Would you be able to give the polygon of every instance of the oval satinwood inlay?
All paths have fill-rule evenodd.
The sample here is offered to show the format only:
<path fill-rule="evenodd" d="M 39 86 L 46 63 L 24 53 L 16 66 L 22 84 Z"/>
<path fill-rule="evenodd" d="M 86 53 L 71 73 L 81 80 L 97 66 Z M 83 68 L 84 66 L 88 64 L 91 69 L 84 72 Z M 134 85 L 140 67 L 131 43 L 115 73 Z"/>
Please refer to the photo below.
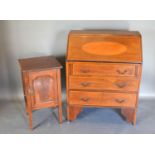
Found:
<path fill-rule="evenodd" d="M 104 41 L 100 42 L 90 42 L 86 44 L 85 43 L 82 47 L 82 50 L 90 54 L 97 55 L 109 56 L 121 54 L 125 52 L 127 48 L 126 47 L 126 46 L 120 43 L 107 41 Z"/>

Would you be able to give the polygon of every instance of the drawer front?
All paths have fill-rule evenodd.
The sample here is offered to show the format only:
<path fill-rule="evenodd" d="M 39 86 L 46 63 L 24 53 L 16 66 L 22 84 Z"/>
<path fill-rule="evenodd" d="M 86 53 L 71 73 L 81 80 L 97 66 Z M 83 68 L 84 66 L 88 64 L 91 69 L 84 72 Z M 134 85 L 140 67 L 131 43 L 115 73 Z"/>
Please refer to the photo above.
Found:
<path fill-rule="evenodd" d="M 70 91 L 69 94 L 69 104 L 72 105 L 90 106 L 95 106 L 116 107 L 135 107 L 136 103 L 136 94 L 119 93 L 115 93 L 99 92 L 93 92 L 75 91 Z"/>
<path fill-rule="evenodd" d="M 86 63 L 80 62 L 78 62 L 73 64 L 73 75 L 91 76 L 133 76 L 131 77 L 136 76 L 136 66 L 133 64 L 120 64 L 108 63 L 110 64 L 106 63 L 100 63 L 84 62 Z"/>
<path fill-rule="evenodd" d="M 127 91 L 138 91 L 138 80 L 134 78 L 128 77 L 104 77 L 100 78 L 86 77 L 70 76 L 69 79 L 69 89 L 73 89 L 88 90 L 110 90 Z"/>

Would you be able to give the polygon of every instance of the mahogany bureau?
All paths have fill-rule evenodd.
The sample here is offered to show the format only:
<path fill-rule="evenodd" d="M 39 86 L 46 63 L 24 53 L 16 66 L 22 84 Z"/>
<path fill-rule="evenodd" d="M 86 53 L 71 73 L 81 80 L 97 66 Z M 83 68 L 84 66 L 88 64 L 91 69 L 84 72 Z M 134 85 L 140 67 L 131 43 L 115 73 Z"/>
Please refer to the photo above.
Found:
<path fill-rule="evenodd" d="M 139 32 L 127 31 L 82 31 L 73 31 L 69 32 L 66 64 L 67 100 L 67 117 L 69 121 L 75 120 L 82 110 L 83 107 L 101 107 L 120 108 L 122 114 L 128 122 L 135 124 L 136 122 L 136 113 L 138 105 L 138 98 L 140 83 L 142 68 L 142 53 L 141 36 Z"/>
<path fill-rule="evenodd" d="M 54 57 L 50 56 L 46 56 L 44 57 L 38 57 L 34 58 L 20 59 L 19 62 L 21 69 L 23 85 L 23 88 L 26 106 L 26 111 L 29 116 L 29 126 L 31 130 L 32 128 L 32 111 L 35 110 L 45 108 L 53 107 L 57 107 L 58 105 L 59 119 L 60 124 L 62 121 L 62 113 L 61 92 L 61 79 L 60 74 L 61 74 L 60 70 L 62 67 L 61 65 Z"/>

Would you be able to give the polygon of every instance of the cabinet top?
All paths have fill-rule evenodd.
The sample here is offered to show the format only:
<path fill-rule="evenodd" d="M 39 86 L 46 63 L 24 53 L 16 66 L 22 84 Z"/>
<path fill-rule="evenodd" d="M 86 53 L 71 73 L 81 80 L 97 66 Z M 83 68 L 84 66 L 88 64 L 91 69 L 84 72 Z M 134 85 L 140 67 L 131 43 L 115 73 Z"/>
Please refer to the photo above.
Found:
<path fill-rule="evenodd" d="M 37 70 L 47 69 L 56 68 L 62 68 L 62 66 L 57 60 L 57 59 L 52 56 L 45 56 L 43 57 L 38 57 L 30 58 L 20 59 L 18 60 L 22 71 L 26 71 Z"/>
<path fill-rule="evenodd" d="M 135 31 L 130 31 L 110 30 L 74 30 L 69 33 L 68 42 L 67 61 L 94 61 L 113 62 L 117 62 L 136 63 L 142 63 L 142 53 L 141 36 L 139 32 Z"/>

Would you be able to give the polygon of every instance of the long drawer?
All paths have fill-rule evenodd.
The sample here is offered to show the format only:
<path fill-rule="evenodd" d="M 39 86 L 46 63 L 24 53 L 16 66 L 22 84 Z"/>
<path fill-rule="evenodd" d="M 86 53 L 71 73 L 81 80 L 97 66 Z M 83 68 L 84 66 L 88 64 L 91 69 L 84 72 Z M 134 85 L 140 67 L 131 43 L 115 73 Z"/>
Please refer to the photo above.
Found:
<path fill-rule="evenodd" d="M 126 64 L 110 63 L 102 63 L 88 62 L 82 63 L 84 62 L 77 62 L 73 64 L 73 75 L 88 76 L 128 76 L 132 77 L 136 76 L 137 71 L 136 70 L 136 65 L 132 64 Z"/>
<path fill-rule="evenodd" d="M 134 91 L 134 92 L 138 91 L 138 80 L 136 78 L 124 77 L 97 77 L 99 78 L 93 77 L 84 77 L 74 76 L 70 76 L 69 79 L 69 89 L 73 89 L 88 90 L 110 90 L 127 91 Z"/>
<path fill-rule="evenodd" d="M 70 91 L 69 94 L 69 104 L 72 105 L 90 106 L 113 107 L 135 107 L 136 103 L 136 94 L 118 93 L 99 92 L 94 92 L 76 91 Z"/>

